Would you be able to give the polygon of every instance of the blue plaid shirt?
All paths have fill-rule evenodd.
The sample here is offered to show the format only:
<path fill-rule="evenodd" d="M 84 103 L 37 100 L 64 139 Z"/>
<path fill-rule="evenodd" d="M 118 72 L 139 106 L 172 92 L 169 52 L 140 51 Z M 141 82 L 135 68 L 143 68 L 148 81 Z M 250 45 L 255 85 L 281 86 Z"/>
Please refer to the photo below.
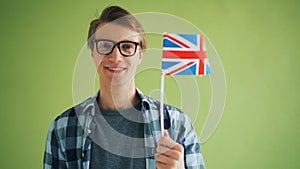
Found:
<path fill-rule="evenodd" d="M 91 146 L 92 140 L 90 136 L 96 126 L 94 115 L 100 111 L 96 100 L 99 93 L 95 96 L 90 98 L 66 111 L 55 119 L 51 124 L 47 138 L 44 156 L 44 169 L 61 169 L 65 168 L 74 169 L 89 169 Z M 164 128 L 168 130 L 170 137 L 175 141 L 181 144 L 185 148 L 184 157 L 185 167 L 188 169 L 205 169 L 204 162 L 197 137 L 190 120 L 182 111 L 174 107 L 165 104 L 164 109 Z M 156 169 L 156 163 L 154 156 L 157 142 L 159 139 L 161 134 L 159 112 L 159 102 L 144 95 L 137 89 L 137 92 L 142 101 L 142 109 L 144 121 L 144 133 L 146 154 L 148 154 L 146 158 L 146 169 Z"/>

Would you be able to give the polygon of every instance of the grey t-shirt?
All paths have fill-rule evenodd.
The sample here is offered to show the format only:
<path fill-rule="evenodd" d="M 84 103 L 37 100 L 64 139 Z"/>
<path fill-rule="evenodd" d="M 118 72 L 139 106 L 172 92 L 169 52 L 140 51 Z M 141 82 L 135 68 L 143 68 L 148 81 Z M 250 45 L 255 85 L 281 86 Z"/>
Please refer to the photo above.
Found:
<path fill-rule="evenodd" d="M 121 134 L 128 136 L 128 137 L 139 138 L 139 142 L 132 141 L 131 145 L 122 145 L 123 142 L 121 138 L 120 140 L 101 139 L 92 142 L 91 152 L 91 156 L 90 169 L 119 169 L 123 168 L 134 169 L 142 169 L 146 167 L 146 158 L 140 155 L 136 156 L 135 157 L 136 151 L 145 151 L 140 147 L 144 147 L 144 142 L 140 140 L 143 140 L 144 134 L 144 129 L 143 118 L 141 110 L 141 104 L 137 104 L 134 108 L 119 111 L 115 110 L 104 110 L 100 108 L 100 113 L 98 116 L 102 115 L 107 123 L 116 131 Z M 120 144 L 120 149 L 118 153 L 107 151 L 107 148 L 103 148 L 99 143 L 107 140 L 117 142 Z M 97 127 L 95 132 L 97 133 L 99 138 L 102 137 L 106 137 L 106 131 L 102 130 L 101 126 Z M 141 152 L 138 153 L 141 154 Z"/>

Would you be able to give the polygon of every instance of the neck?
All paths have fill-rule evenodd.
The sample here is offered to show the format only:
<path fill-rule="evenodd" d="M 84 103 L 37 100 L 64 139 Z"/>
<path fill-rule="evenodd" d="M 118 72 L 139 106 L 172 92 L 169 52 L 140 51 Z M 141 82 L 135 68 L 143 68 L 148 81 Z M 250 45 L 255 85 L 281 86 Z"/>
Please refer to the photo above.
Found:
<path fill-rule="evenodd" d="M 99 105 L 104 109 L 114 110 L 121 109 L 127 109 L 132 107 L 137 104 L 138 104 L 139 100 L 138 96 L 136 94 L 136 90 L 134 80 L 133 82 L 127 85 L 118 85 L 114 86 L 110 85 L 101 85 L 101 81 L 100 84 L 100 97 L 98 101 Z"/>

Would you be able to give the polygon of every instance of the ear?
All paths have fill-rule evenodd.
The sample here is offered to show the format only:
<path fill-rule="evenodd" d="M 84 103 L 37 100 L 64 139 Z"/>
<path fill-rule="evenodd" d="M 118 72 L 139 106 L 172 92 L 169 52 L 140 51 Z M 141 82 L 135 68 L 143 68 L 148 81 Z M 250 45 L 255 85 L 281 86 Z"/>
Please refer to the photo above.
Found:
<path fill-rule="evenodd" d="M 94 56 L 94 54 L 93 49 L 90 49 L 92 59 Z"/>

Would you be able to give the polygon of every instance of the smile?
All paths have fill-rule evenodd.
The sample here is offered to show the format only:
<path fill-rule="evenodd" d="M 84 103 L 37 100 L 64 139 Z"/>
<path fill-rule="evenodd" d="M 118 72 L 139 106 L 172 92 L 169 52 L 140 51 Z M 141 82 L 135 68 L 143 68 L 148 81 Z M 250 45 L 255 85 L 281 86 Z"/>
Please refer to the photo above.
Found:
<path fill-rule="evenodd" d="M 127 68 L 119 67 L 104 67 L 107 69 L 113 71 L 118 71 L 125 70 Z"/>

